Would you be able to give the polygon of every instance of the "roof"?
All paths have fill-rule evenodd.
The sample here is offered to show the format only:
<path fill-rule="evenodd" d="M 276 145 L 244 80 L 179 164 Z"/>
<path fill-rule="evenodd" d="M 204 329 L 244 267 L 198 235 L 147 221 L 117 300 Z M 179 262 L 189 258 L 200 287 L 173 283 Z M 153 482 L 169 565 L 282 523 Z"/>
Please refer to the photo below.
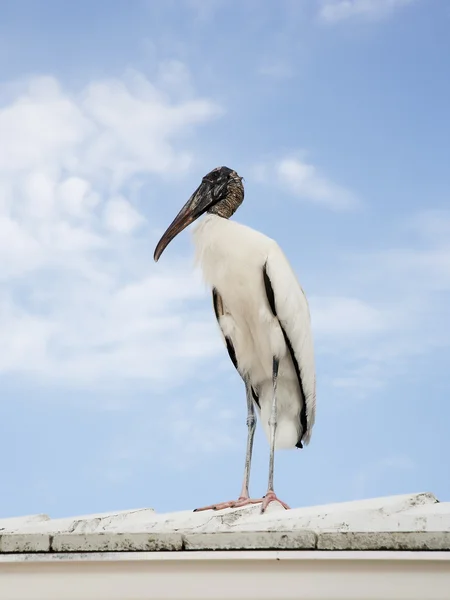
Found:
<path fill-rule="evenodd" d="M 277 503 L 271 504 L 263 516 L 258 505 L 220 511 L 193 512 L 187 511 L 159 514 L 148 508 L 51 520 L 46 514 L 0 520 L 0 554 L 29 553 L 134 552 L 212 550 L 450 550 L 450 502 L 441 502 L 431 493 L 412 494 L 285 510 Z"/>

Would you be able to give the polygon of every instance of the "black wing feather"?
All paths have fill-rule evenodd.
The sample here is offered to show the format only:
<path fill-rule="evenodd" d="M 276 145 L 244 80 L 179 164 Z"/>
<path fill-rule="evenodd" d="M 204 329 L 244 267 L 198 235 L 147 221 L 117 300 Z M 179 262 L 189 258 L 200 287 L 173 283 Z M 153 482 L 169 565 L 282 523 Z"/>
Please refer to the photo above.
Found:
<path fill-rule="evenodd" d="M 301 435 L 296 445 L 297 448 L 303 448 L 303 445 L 301 441 L 303 435 L 307 430 L 307 423 L 306 404 L 304 390 L 298 362 L 295 356 L 291 342 L 281 322 L 278 319 L 284 338 L 285 342 L 290 354 L 298 380 L 301 394 L 303 399 L 302 408 L 300 414 L 300 422 L 302 429 Z M 263 268 L 263 275 L 265 288 L 268 301 L 274 317 L 277 317 L 274 290 L 269 276 L 267 272 L 267 262 Z"/>
<path fill-rule="evenodd" d="M 224 314 L 223 303 L 222 299 L 219 293 L 216 288 L 213 288 L 212 293 L 214 310 L 217 321 L 220 327 L 220 317 Z M 235 368 L 242 377 L 241 372 L 240 374 L 236 353 L 232 341 L 229 336 L 224 335 L 227 349 L 230 358 Z M 256 404 L 260 407 L 259 398 L 252 385 L 251 389 L 253 398 Z"/>

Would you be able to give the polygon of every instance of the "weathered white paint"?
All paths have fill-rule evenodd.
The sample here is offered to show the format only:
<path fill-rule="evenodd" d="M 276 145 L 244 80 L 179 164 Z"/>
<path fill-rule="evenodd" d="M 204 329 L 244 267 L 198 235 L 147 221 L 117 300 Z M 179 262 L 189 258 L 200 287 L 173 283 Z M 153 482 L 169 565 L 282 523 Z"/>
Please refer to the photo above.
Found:
<path fill-rule="evenodd" d="M 0 561 L 3 553 L 62 552 L 143 552 L 205 550 L 382 550 L 450 550 L 450 503 L 441 503 L 429 492 L 320 506 L 299 508 L 286 511 L 277 503 L 270 504 L 266 514 L 261 515 L 258 504 L 241 508 L 201 512 L 183 511 L 174 513 L 158 514 L 150 509 L 141 509 L 63 519 L 51 519 L 41 516 L 35 519 L 29 517 L 0 520 Z"/>

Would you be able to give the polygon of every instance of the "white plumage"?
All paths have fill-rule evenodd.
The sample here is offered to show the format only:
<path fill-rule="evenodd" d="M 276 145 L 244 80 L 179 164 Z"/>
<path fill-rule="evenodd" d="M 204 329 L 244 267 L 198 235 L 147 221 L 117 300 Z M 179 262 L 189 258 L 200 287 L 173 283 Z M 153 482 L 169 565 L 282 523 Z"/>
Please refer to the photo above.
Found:
<path fill-rule="evenodd" d="M 315 418 L 316 390 L 314 358 L 309 309 L 305 295 L 286 257 L 275 241 L 250 228 L 229 220 L 244 199 L 242 179 L 235 171 L 227 167 L 219 167 L 208 173 L 158 242 L 154 255 L 156 261 L 173 238 L 201 215 L 208 214 L 194 231 L 196 258 L 212 291 L 214 309 L 230 358 L 244 381 L 246 391 L 248 436 L 243 483 L 238 500 L 208 506 L 198 510 L 218 509 L 242 506 L 259 502 L 263 513 L 271 501 L 277 501 L 285 508 L 289 507 L 277 498 L 273 486 L 275 448 L 301 448 L 310 441 Z M 270 446 L 268 487 L 264 498 L 252 499 L 249 495 L 249 483 L 254 433 L 256 424 L 255 405 Z"/>
<path fill-rule="evenodd" d="M 220 293 L 226 314 L 220 318 L 220 325 L 223 335 L 229 337 L 233 344 L 241 374 L 248 373 L 251 384 L 259 392 L 261 423 L 270 442 L 269 420 L 273 397 L 272 368 L 273 355 L 280 359 L 277 393 L 277 427 L 275 437 L 275 448 L 294 448 L 301 437 L 306 445 L 309 441 L 315 418 L 315 375 L 314 356 L 308 304 L 304 293 L 285 255 L 274 240 L 253 229 L 233 221 L 211 214 L 198 224 L 193 234 L 196 251 L 196 258 L 200 265 L 206 282 Z M 303 399 L 296 372 L 280 326 L 280 321 L 288 337 L 300 368 L 306 407 L 307 432 L 301 432 L 300 417 Z M 263 275 L 264 264 L 273 287 L 277 317 L 273 315 L 267 296 Z"/>

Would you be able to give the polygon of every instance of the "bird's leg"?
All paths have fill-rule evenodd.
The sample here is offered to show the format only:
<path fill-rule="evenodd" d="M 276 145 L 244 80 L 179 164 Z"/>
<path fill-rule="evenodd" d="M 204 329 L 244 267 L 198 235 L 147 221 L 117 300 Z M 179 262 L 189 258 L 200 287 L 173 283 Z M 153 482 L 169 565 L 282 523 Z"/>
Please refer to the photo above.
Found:
<path fill-rule="evenodd" d="M 270 435 L 270 451 L 269 468 L 268 491 L 273 490 L 274 466 L 275 439 L 277 424 L 277 385 L 279 364 L 279 360 L 274 357 L 273 360 L 273 397 L 270 418 L 269 417 Z"/>
<path fill-rule="evenodd" d="M 262 504 L 261 511 L 263 514 L 269 504 L 274 501 L 278 501 L 285 509 L 289 509 L 288 505 L 278 499 L 274 491 L 273 478 L 274 480 L 274 463 L 275 439 L 277 424 L 277 384 L 279 364 L 279 359 L 275 357 L 273 359 L 273 396 L 271 412 L 269 420 L 270 432 L 270 453 L 269 466 L 268 489 Z"/>
<path fill-rule="evenodd" d="M 254 406 L 251 386 L 247 378 L 245 381 L 246 388 L 247 410 L 247 423 L 248 431 L 246 452 L 244 474 L 242 488 L 239 500 L 249 498 L 249 485 L 251 466 L 252 454 L 254 437 L 256 425 L 256 418 Z"/>
<path fill-rule="evenodd" d="M 207 510 L 221 510 L 227 508 L 237 508 L 251 504 L 261 503 L 265 500 L 263 498 L 253 499 L 249 498 L 249 484 L 251 465 L 254 436 L 256 425 L 256 418 L 251 385 L 249 381 L 245 379 L 247 406 L 247 424 L 248 430 L 244 474 L 240 497 L 236 500 L 230 501 L 195 509 L 196 512 Z"/>

